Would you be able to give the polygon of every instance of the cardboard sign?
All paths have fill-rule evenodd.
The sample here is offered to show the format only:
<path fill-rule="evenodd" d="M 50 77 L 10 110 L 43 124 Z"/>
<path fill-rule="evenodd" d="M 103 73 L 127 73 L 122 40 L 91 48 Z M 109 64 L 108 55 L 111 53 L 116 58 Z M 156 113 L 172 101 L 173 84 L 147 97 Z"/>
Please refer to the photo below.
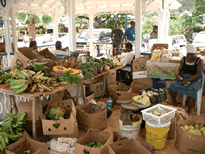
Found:
<path fill-rule="evenodd" d="M 133 79 L 147 78 L 147 71 L 140 71 L 138 72 L 133 72 Z"/>
<path fill-rule="evenodd" d="M 77 140 L 77 142 L 75 144 L 76 154 L 83 154 L 84 152 L 84 150 L 86 150 L 90 152 L 90 154 L 107 154 L 108 152 L 108 145 L 112 143 L 113 143 L 113 132 L 109 131 L 111 132 L 102 132 L 98 130 L 90 129 L 89 129 L 86 135 L 83 137 Z M 105 139 L 107 141 L 105 145 L 100 148 L 94 148 L 87 146 L 83 145 L 88 143 L 90 143 L 88 142 L 94 141 L 98 143 L 98 142 L 102 143 Z"/>
<path fill-rule="evenodd" d="M 133 72 L 142 71 L 146 71 L 147 69 L 147 63 L 148 59 L 145 57 L 139 57 L 135 59 L 134 58 L 132 66 Z"/>
<path fill-rule="evenodd" d="M 90 84 L 90 91 L 93 91 L 95 94 L 95 98 L 99 97 L 104 96 L 103 87 L 103 81 L 100 81 L 94 84 Z"/>
<path fill-rule="evenodd" d="M 98 130 L 102 130 L 106 128 L 107 128 L 107 109 L 104 109 L 103 111 L 96 113 L 90 114 L 84 111 L 85 110 L 86 110 L 94 105 L 95 104 L 90 103 L 86 103 L 86 104 L 79 105 L 76 107 L 77 111 L 77 120 L 78 118 L 79 127 L 86 131 L 91 128 L 94 129 Z"/>
<path fill-rule="evenodd" d="M 109 143 L 108 150 L 108 154 L 151 154 L 146 148 L 141 145 L 138 141 L 133 139 L 128 139 L 130 140 L 123 140 L 110 144 Z"/>
<path fill-rule="evenodd" d="M 24 152 L 25 151 L 30 150 L 31 153 L 40 154 L 49 154 L 48 151 L 48 147 L 46 143 L 39 142 L 27 137 L 21 137 L 19 140 L 12 144 L 10 144 L 10 145 L 6 147 L 6 154 L 23 154 Z"/>

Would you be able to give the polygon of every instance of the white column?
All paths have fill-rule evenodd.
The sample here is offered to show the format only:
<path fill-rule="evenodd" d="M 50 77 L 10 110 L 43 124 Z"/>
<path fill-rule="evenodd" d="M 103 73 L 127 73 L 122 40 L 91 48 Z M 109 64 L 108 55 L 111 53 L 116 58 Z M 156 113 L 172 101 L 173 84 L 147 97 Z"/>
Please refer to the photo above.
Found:
<path fill-rule="evenodd" d="M 140 57 L 141 55 L 141 48 L 142 36 L 142 32 L 141 34 L 142 30 L 142 0 L 135 0 L 135 58 Z"/>
<path fill-rule="evenodd" d="M 164 35 L 165 37 L 164 38 L 165 42 L 168 42 L 169 32 L 169 25 L 170 17 L 170 13 L 168 10 L 165 15 L 165 19 L 164 24 L 165 22 L 165 28 Z"/>
<path fill-rule="evenodd" d="M 71 51 L 76 51 L 76 21 L 75 19 L 76 15 L 75 17 L 76 12 L 74 11 L 76 11 L 75 4 L 75 0 L 68 0 L 70 1 L 69 4 L 70 4 L 69 7 L 70 5 L 69 14 L 69 22 L 70 22 L 69 26 L 70 24 L 69 29 L 70 27 L 69 33 L 70 31 L 71 29 L 71 42 L 70 40 L 71 44 Z"/>
<path fill-rule="evenodd" d="M 162 43 L 162 14 L 161 9 L 159 9 L 158 18 L 158 43 Z"/>
<path fill-rule="evenodd" d="M 93 12 L 91 12 L 89 18 L 89 22 L 90 36 L 90 56 L 93 56 L 93 18 L 94 20 Z"/>
<path fill-rule="evenodd" d="M 4 13 L 3 19 L 4 21 L 4 29 L 5 43 L 5 49 L 7 54 L 8 66 L 12 65 L 11 64 L 11 62 L 10 53 L 12 52 L 11 41 L 10 35 L 11 37 L 10 30 L 9 13 Z"/>
<path fill-rule="evenodd" d="M 54 8 L 54 29 L 53 27 L 54 32 L 55 42 L 58 41 L 58 12 L 57 8 Z"/>
<path fill-rule="evenodd" d="M 17 41 L 16 26 L 16 17 L 15 12 L 13 6 L 10 10 L 11 23 L 12 31 L 12 41 L 14 48 L 14 52 L 16 53 L 18 48 Z"/>

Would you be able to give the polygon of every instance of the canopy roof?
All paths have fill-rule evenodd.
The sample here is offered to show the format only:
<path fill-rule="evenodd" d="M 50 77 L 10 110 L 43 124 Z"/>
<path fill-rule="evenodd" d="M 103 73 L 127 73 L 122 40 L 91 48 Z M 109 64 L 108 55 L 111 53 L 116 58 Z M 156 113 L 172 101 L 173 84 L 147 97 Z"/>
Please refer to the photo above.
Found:
<path fill-rule="evenodd" d="M 134 12 L 135 8 L 135 0 L 119 0 L 115 1 L 107 0 L 75 0 L 76 12 L 76 16 L 83 15 L 85 15 L 89 16 L 91 9 L 93 12 L 94 16 L 96 16 L 103 13 L 105 14 L 112 13 Z M 54 8 L 58 9 L 58 13 L 60 16 L 64 16 L 68 14 L 69 7 L 68 6 L 67 0 L 29 0 L 34 2 L 29 3 L 29 4 L 24 2 L 27 0 L 23 0 L 23 2 L 18 4 L 14 5 L 14 9 L 16 12 L 21 10 L 22 11 L 30 12 L 40 14 L 38 13 L 48 14 L 53 16 L 54 14 Z M 162 0 L 143 0 L 143 14 L 150 11 L 154 12 L 158 12 L 160 7 L 161 9 L 162 7 Z M 176 9 L 180 7 L 182 5 L 175 0 L 165 0 L 165 4 L 164 2 L 165 9 L 170 7 L 170 9 Z"/>

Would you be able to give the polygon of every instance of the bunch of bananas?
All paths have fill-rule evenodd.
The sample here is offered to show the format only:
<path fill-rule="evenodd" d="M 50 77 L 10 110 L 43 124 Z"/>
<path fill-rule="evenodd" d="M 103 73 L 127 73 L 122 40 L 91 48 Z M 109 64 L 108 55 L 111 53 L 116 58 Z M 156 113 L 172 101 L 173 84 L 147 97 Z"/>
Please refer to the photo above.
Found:
<path fill-rule="evenodd" d="M 15 94 L 20 94 L 27 90 L 27 89 L 31 92 L 39 92 L 50 91 L 56 87 L 60 85 L 59 84 L 57 81 L 57 78 L 50 78 L 43 75 L 45 74 L 41 71 L 37 72 L 37 73 L 33 71 L 29 70 L 21 70 L 21 71 L 17 69 L 13 69 L 11 72 L 15 79 L 8 79 L 7 81 L 7 85 L 9 86 L 11 90 L 15 92 Z"/>
<path fill-rule="evenodd" d="M 25 121 L 26 112 L 23 112 L 16 115 L 14 115 L 11 113 L 7 114 L 6 112 L 6 117 L 2 124 L 0 125 L 3 127 L 0 127 L 0 150 L 2 150 L 2 152 L 9 143 L 9 140 L 13 141 L 17 141 L 23 134 L 24 129 L 22 128 L 25 127 L 26 127 L 26 119 Z"/>
<path fill-rule="evenodd" d="M 34 70 L 36 72 L 40 71 L 45 72 L 49 70 L 49 68 L 45 65 L 49 64 L 47 62 L 45 63 L 31 63 L 28 68 Z"/>
<path fill-rule="evenodd" d="M 2 83 L 7 80 L 10 79 L 14 78 L 11 72 L 9 73 L 7 73 L 8 69 L 4 69 L 6 70 L 1 70 L 0 73 L 0 83 Z"/>

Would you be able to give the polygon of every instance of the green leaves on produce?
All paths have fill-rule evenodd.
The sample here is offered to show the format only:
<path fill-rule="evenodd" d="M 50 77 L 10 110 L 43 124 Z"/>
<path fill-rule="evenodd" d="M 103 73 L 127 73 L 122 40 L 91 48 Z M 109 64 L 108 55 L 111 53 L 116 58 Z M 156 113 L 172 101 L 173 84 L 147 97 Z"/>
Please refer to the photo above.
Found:
<path fill-rule="evenodd" d="M 76 84 L 74 83 L 78 84 L 76 83 L 82 83 L 82 82 L 81 78 L 77 75 L 72 74 L 72 71 L 68 71 L 62 76 L 58 78 L 63 82 L 70 82 L 70 84 Z"/>
<path fill-rule="evenodd" d="M 49 64 L 47 62 L 45 63 L 38 63 L 30 64 L 30 66 L 28 68 L 36 72 L 40 71 L 45 72 L 49 70 L 49 68 L 45 65 Z"/>

